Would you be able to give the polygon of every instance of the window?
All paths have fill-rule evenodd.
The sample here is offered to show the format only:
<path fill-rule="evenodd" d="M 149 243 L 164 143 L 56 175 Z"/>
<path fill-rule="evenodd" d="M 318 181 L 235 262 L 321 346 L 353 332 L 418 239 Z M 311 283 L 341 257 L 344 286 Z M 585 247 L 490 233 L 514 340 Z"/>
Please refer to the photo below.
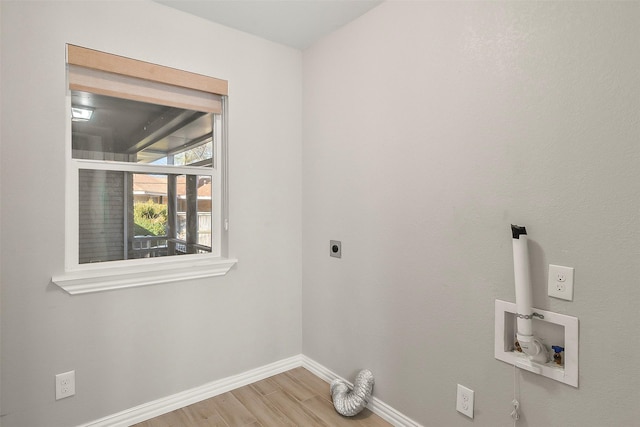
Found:
<path fill-rule="evenodd" d="M 70 293 L 82 293 L 225 274 L 237 260 L 226 258 L 227 209 L 226 172 L 226 124 L 227 82 L 217 79 L 75 46 L 67 45 L 68 105 L 68 144 L 66 204 L 65 272 L 52 280 Z"/>

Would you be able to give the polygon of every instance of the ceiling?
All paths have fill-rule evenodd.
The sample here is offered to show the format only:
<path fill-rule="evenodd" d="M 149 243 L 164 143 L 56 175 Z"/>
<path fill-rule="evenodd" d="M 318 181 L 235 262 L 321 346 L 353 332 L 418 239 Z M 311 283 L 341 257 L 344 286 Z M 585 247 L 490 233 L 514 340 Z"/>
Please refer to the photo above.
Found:
<path fill-rule="evenodd" d="M 241 31 L 245 32 L 282 44 L 303 50 L 321 38 L 359 17 L 384 1 L 382 0 L 153 0 L 159 3 Z"/>

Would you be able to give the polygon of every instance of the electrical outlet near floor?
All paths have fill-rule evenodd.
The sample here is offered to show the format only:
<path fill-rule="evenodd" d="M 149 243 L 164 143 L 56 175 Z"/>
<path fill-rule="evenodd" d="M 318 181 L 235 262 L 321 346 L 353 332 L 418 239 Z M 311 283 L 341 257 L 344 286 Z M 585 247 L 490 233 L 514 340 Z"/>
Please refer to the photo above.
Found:
<path fill-rule="evenodd" d="M 548 294 L 549 296 L 566 300 L 571 301 L 573 300 L 574 268 L 555 265 L 549 265 L 548 288 Z"/>
<path fill-rule="evenodd" d="M 474 391 L 462 385 L 458 384 L 457 387 L 457 396 L 456 407 L 457 411 L 473 419 L 474 415 Z"/>
<path fill-rule="evenodd" d="M 58 400 L 75 395 L 75 371 L 71 371 L 55 375 L 56 381 L 56 400 Z"/>

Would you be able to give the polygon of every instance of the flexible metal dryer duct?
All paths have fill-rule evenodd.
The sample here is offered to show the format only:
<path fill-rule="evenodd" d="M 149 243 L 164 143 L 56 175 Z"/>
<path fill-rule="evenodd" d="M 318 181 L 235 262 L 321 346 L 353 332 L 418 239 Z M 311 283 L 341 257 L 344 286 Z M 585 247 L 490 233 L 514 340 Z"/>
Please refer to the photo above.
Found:
<path fill-rule="evenodd" d="M 345 380 L 337 379 L 331 382 L 330 389 L 334 405 L 337 412 L 344 416 L 353 416 L 359 413 L 366 407 L 371 396 L 374 383 L 374 378 L 372 372 L 366 369 L 362 369 L 357 375 L 355 380 L 353 390 L 350 389 Z"/>

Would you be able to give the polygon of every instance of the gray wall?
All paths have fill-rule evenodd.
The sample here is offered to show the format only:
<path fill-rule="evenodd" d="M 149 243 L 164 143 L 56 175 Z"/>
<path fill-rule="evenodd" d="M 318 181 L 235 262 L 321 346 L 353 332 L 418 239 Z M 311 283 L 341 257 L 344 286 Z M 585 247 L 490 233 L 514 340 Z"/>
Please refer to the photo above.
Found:
<path fill-rule="evenodd" d="M 301 52 L 219 26 L 152 2 L 1 2 L 1 45 L 2 108 L 1 139 L 1 225 L 2 427 L 49 427 L 77 425 L 210 382 L 299 354 L 301 347 L 301 215 Z M 229 80 L 230 93 L 230 254 L 241 261 L 226 277 L 72 297 L 50 282 L 50 277 L 63 271 L 65 207 L 64 198 L 65 128 L 65 43 L 72 43 Z M 76 369 L 76 397 L 54 401 L 54 374 Z"/>
<path fill-rule="evenodd" d="M 470 420 L 454 410 L 457 382 L 476 390 L 476 426 L 512 426 L 513 368 L 493 358 L 494 299 L 514 300 L 510 223 L 527 225 L 531 241 L 535 306 L 580 318 L 580 389 L 524 372 L 518 372 L 523 416 L 518 426 L 629 426 L 638 424 L 639 351 L 640 207 L 640 2 L 419 2 L 387 1 L 360 19 L 311 47 L 303 55 L 303 354 L 349 378 L 364 366 L 376 374 L 375 395 L 425 426 L 467 426 Z M 575 267 L 575 300 L 568 302 L 546 297 L 546 276 L 549 263 Z M 342 240 L 342 260 L 328 257 L 328 240 Z"/>

